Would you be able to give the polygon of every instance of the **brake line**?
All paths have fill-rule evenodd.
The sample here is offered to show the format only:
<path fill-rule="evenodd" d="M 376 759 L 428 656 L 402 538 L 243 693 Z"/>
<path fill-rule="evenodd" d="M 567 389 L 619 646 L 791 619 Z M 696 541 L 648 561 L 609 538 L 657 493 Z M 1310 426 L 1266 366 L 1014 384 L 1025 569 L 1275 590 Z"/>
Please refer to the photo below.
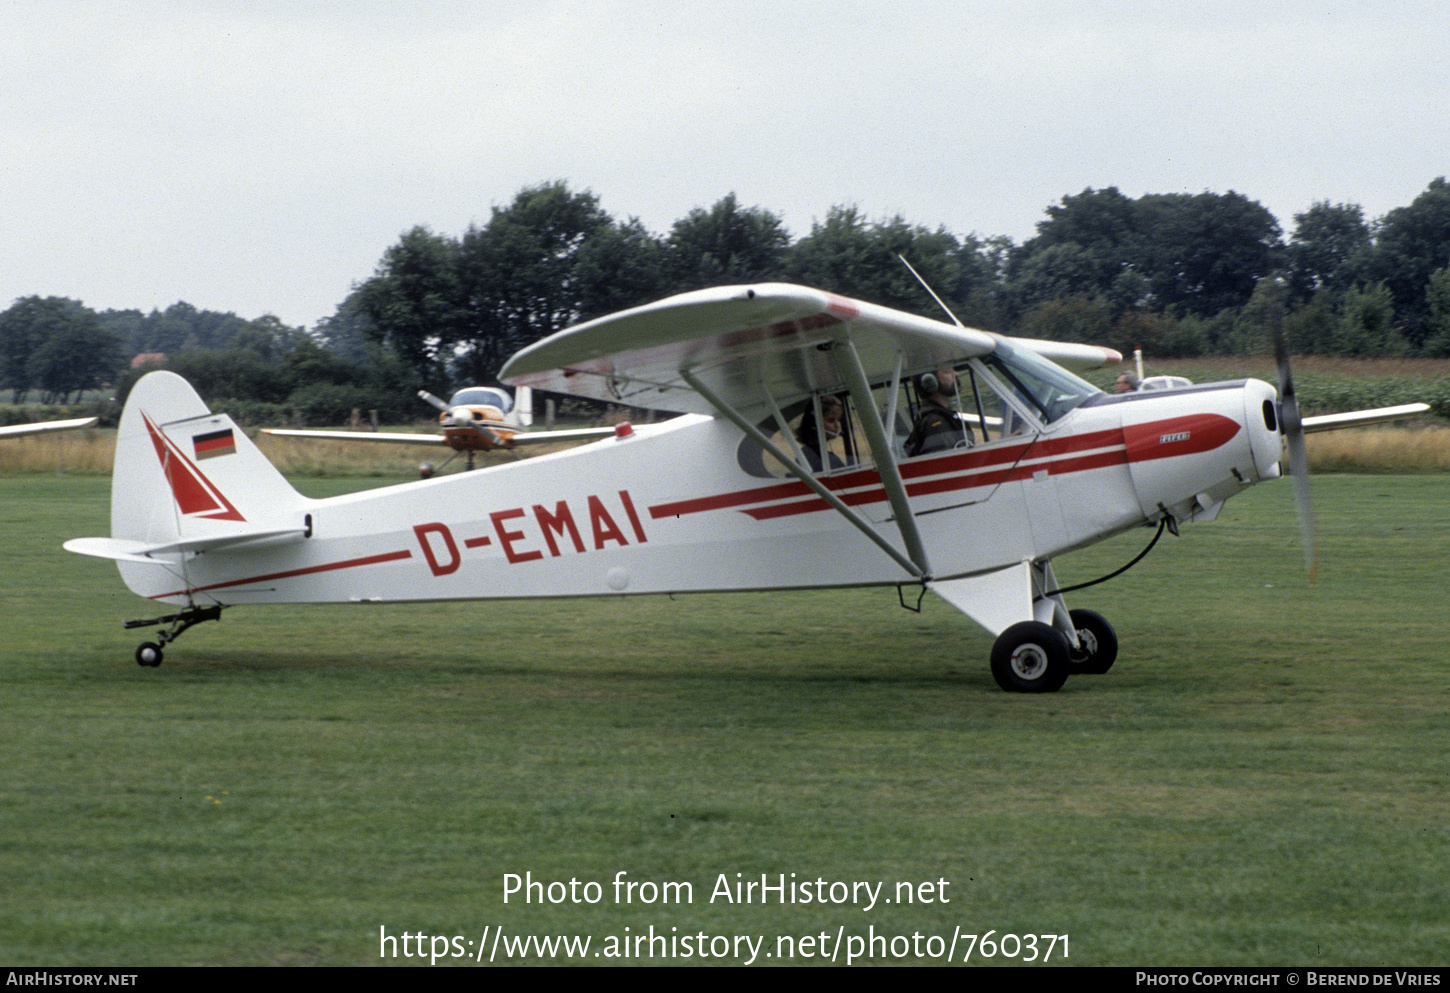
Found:
<path fill-rule="evenodd" d="M 1046 592 L 1036 597 L 1034 601 L 1094 586 L 1120 576 L 1139 562 L 1153 549 L 1167 526 L 1170 518 L 1166 516 L 1159 521 L 1158 530 L 1146 547 L 1134 558 L 1125 565 L 1112 573 L 1091 581 Z"/>

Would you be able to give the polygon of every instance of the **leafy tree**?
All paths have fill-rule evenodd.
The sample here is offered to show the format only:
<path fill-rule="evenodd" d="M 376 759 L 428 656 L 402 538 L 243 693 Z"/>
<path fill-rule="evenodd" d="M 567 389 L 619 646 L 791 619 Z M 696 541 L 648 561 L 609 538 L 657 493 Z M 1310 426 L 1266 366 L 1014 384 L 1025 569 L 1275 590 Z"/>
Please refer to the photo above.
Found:
<path fill-rule="evenodd" d="M 132 354 L 145 353 L 163 353 L 168 355 L 189 349 L 224 349 L 230 345 L 233 338 L 247 326 L 248 322 L 234 314 L 200 310 L 185 301 L 179 301 L 162 311 L 153 311 L 138 322 L 127 320 L 132 329 L 128 347 Z"/>
<path fill-rule="evenodd" d="M 967 326 L 1001 331 L 1009 325 L 1012 309 L 1005 287 L 1011 257 L 1016 248 L 1010 237 L 1002 236 L 982 239 L 973 234 L 963 239 L 955 255 L 958 270 L 956 299 L 959 317 Z"/>
<path fill-rule="evenodd" d="M 1107 299 L 1101 296 L 1090 297 L 1078 295 L 1051 299 L 1039 304 L 1026 315 L 1018 329 L 1018 333 L 1027 337 L 1096 344 L 1107 344 L 1113 337 L 1113 308 Z"/>
<path fill-rule="evenodd" d="M 374 276 L 357 287 L 359 309 L 367 318 L 374 341 L 392 350 L 428 384 L 441 383 L 443 360 L 449 345 L 458 339 L 464 320 L 463 296 L 458 275 L 459 246 L 452 240 L 432 233 L 419 225 L 403 235 L 398 244 L 387 249 Z"/>
<path fill-rule="evenodd" d="M 1131 263 L 1141 259 L 1146 253 L 1147 240 L 1141 228 L 1141 214 L 1134 200 L 1124 195 L 1114 186 L 1102 190 L 1086 189 L 1080 194 L 1064 196 L 1059 204 L 1046 208 L 1048 219 L 1037 224 L 1038 236 L 1023 246 L 1030 253 L 1055 245 L 1076 244 L 1105 261 L 1116 260 Z"/>
<path fill-rule="evenodd" d="M 1103 190 L 1088 189 L 1048 209 L 1048 219 L 1038 225 L 1038 234 L 1013 255 L 1011 272 L 1012 290 L 1024 308 L 1065 295 L 1103 297 L 1119 312 L 1148 307 L 1208 315 L 1247 302 L 1257 280 L 1275 268 L 1280 245 L 1278 223 L 1264 207 L 1236 193 L 1168 194 L 1148 195 L 1134 201 L 1113 187 Z"/>
<path fill-rule="evenodd" d="M 1297 353 L 1326 355 L 1333 354 L 1336 344 L 1338 317 L 1335 301 L 1338 294 L 1326 286 L 1315 292 L 1308 301 L 1290 311 L 1284 318 L 1284 331 L 1290 348 Z"/>
<path fill-rule="evenodd" d="M 1144 310 L 1130 310 L 1120 316 L 1114 324 L 1111 345 L 1116 348 L 1125 356 L 1131 356 L 1133 349 L 1140 349 L 1146 354 L 1157 357 L 1176 356 L 1184 353 L 1172 349 L 1176 344 L 1171 346 L 1169 337 L 1173 326 L 1171 321 L 1164 315 Z"/>
<path fill-rule="evenodd" d="M 1145 270 L 1155 303 L 1159 308 L 1178 307 L 1186 312 L 1206 316 L 1245 304 L 1259 280 L 1278 267 L 1281 246 L 1279 225 L 1267 208 L 1231 190 L 1228 194 L 1155 194 L 1139 199 L 1142 229 L 1150 233 Z"/>
<path fill-rule="evenodd" d="M 1406 343 L 1394 324 L 1394 304 L 1391 291 L 1383 282 L 1369 287 L 1354 287 L 1345 296 L 1333 341 L 1334 355 L 1358 358 L 1385 357 L 1403 354 Z"/>
<path fill-rule="evenodd" d="M 670 290 L 667 249 L 662 239 L 649 232 L 636 217 L 624 223 L 612 222 L 599 228 L 579 247 L 573 278 L 577 282 L 579 318 L 585 320 L 648 303 L 667 295 Z"/>
<path fill-rule="evenodd" d="M 667 240 L 670 256 L 670 266 L 676 292 L 726 284 L 778 279 L 784 272 L 785 252 L 791 240 L 779 217 L 759 207 L 741 208 L 733 191 L 708 210 L 696 208 L 685 218 L 675 223 Z"/>
<path fill-rule="evenodd" d="M 1429 332 L 1429 313 L 1426 289 L 1433 272 L 1450 264 L 1450 185 L 1444 177 L 1438 177 L 1410 205 L 1390 211 L 1380 223 L 1374 251 L 1373 267 L 1376 278 L 1382 279 L 1392 294 L 1398 319 L 1406 325 L 1411 342 L 1419 344 Z"/>
<path fill-rule="evenodd" d="M 0 368 L 4 377 L 3 386 L 12 390 L 15 403 L 34 386 L 45 392 L 45 402 L 61 402 L 71 393 L 77 393 L 113 380 L 123 362 L 119 337 L 102 326 L 95 313 L 78 301 L 64 298 L 35 296 L 19 299 L 0 316 Z"/>
<path fill-rule="evenodd" d="M 1015 283 L 1015 289 L 1025 306 L 1037 306 L 1065 297 L 1100 297 L 1110 281 L 1104 279 L 1103 264 L 1092 252 L 1075 242 L 1058 242 L 1035 251 L 1022 262 Z"/>
<path fill-rule="evenodd" d="M 248 349 L 191 349 L 168 356 L 168 367 L 188 380 L 201 395 L 212 401 L 223 399 L 257 400 L 269 403 L 281 403 L 291 391 L 292 385 L 280 364 Z"/>
<path fill-rule="evenodd" d="M 869 224 L 856 206 L 831 207 L 824 222 L 814 222 L 811 233 L 787 249 L 784 277 L 792 281 L 943 320 L 949 320 L 900 259 L 904 257 L 950 307 L 958 298 L 963 271 L 958 259 L 958 240 L 941 228 L 934 232 L 896 217 Z"/>
<path fill-rule="evenodd" d="M 463 352 L 454 362 L 460 376 L 475 382 L 491 382 L 507 357 L 519 348 L 558 331 L 580 319 L 585 302 L 576 270 L 587 242 L 611 228 L 612 220 L 591 192 L 572 193 L 563 181 L 522 190 L 507 208 L 495 208 L 485 228 L 471 228 L 460 244 L 458 270 L 464 305 L 455 340 Z M 597 295 L 600 278 L 596 275 L 590 289 Z"/>
<path fill-rule="evenodd" d="M 1450 356 L 1450 266 L 1436 270 L 1431 274 L 1427 288 L 1427 301 L 1429 312 L 1429 335 L 1424 347 L 1426 354 L 1439 357 Z"/>
<path fill-rule="evenodd" d="M 41 389 L 45 403 L 64 403 L 72 392 L 77 395 L 112 381 L 123 363 L 121 343 L 115 334 L 103 327 L 96 314 L 76 301 L 50 298 L 41 302 L 35 313 L 36 323 L 33 328 L 41 332 L 41 338 L 28 355 L 24 376 L 28 383 Z"/>
<path fill-rule="evenodd" d="M 1236 355 L 1257 355 L 1272 349 L 1276 336 L 1282 329 L 1285 317 L 1290 284 L 1282 275 L 1274 274 L 1259 280 L 1251 298 L 1233 317 L 1231 335 L 1226 345 L 1229 352 Z"/>
<path fill-rule="evenodd" d="M 378 347 L 376 343 L 382 336 L 377 332 L 363 308 L 361 289 L 355 289 L 336 309 L 332 315 L 320 319 L 314 329 L 319 342 L 331 353 L 355 362 L 369 362 L 374 360 Z"/>
<path fill-rule="evenodd" d="M 1356 283 L 1363 281 L 1372 248 L 1371 230 L 1364 220 L 1362 208 L 1355 204 L 1333 204 L 1325 200 L 1314 203 L 1307 211 L 1294 215 L 1295 229 L 1286 250 L 1289 277 L 1294 293 L 1302 298 L 1324 289 L 1331 292 L 1336 299 Z"/>
<path fill-rule="evenodd" d="M 33 296 L 16 300 L 0 317 L 0 378 L 0 387 L 11 389 L 13 393 L 12 402 L 19 403 L 32 384 L 29 362 L 32 354 L 45 340 L 49 325 L 62 320 L 66 308 L 77 302 L 58 298 L 44 298 Z"/>
<path fill-rule="evenodd" d="M 1149 238 L 1144 229 L 1144 217 L 1138 203 L 1123 195 L 1115 186 L 1103 190 L 1085 189 L 1080 195 L 1063 197 L 1061 203 L 1047 208 L 1048 220 L 1038 223 L 1038 234 L 1014 254 L 1012 270 L 1012 291 L 1022 307 L 1032 307 L 1061 296 L 1102 297 L 1119 313 L 1142 306 L 1151 290 L 1144 270 L 1151 255 Z"/>

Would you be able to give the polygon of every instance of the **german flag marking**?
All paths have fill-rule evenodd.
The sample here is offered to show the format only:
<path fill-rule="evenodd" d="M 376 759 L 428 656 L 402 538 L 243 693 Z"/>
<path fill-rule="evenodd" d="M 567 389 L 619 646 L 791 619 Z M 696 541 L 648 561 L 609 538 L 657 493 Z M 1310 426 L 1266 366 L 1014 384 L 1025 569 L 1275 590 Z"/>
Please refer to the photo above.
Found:
<path fill-rule="evenodd" d="M 197 460 L 226 455 L 235 454 L 236 450 L 232 428 L 227 428 L 214 432 L 193 436 L 194 455 Z"/>

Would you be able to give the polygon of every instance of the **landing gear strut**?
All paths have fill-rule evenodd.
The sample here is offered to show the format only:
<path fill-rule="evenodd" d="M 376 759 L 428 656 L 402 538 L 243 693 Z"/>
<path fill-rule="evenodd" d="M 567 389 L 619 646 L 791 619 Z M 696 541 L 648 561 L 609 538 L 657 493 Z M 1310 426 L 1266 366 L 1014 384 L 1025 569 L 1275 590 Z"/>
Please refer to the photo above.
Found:
<path fill-rule="evenodd" d="M 124 622 L 124 628 L 128 630 L 136 628 L 168 624 L 169 628 L 160 632 L 155 642 L 144 642 L 136 648 L 135 656 L 136 662 L 143 667 L 158 667 L 163 660 L 163 647 L 176 639 L 189 627 L 207 621 L 219 620 L 223 608 L 220 604 L 209 607 L 190 607 L 179 613 L 152 619 L 131 620 Z"/>

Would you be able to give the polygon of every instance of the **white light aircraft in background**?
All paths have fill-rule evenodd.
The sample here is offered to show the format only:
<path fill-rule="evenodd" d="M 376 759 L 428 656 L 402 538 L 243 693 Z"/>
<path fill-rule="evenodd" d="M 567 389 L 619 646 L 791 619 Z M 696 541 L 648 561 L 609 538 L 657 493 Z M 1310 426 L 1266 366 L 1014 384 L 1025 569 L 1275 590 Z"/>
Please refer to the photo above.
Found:
<path fill-rule="evenodd" d="M 1256 482 L 1279 477 L 1285 444 L 1302 480 L 1304 430 L 1405 417 L 1426 408 L 1416 405 L 1301 422 L 1284 357 L 1280 389 L 1255 379 L 1110 396 L 1068 371 L 1120 361 L 1110 349 L 1005 337 L 789 284 L 763 284 L 694 291 L 579 325 L 523 349 L 501 371 L 506 383 L 683 414 L 606 440 L 478 471 L 318 500 L 300 496 L 225 415 L 212 414 L 185 381 L 167 371 L 149 374 L 131 392 L 118 432 L 110 537 L 71 540 L 67 550 L 115 560 L 131 591 L 182 610 L 127 626 L 170 625 L 135 653 L 141 665 L 159 665 L 163 647 L 188 627 L 242 604 L 421 601 L 873 586 L 928 589 L 996 635 L 989 666 L 999 686 L 1015 692 L 1054 691 L 1074 672 L 1105 673 L 1117 654 L 1117 636 L 1100 614 L 1067 607 L 1052 568 L 1055 557 L 1134 528 L 1213 519 L 1224 501 Z M 962 436 L 939 450 L 906 455 L 912 378 L 953 368 Z M 1313 536 L 1305 487 L 1301 492 L 1307 560 Z"/>
<path fill-rule="evenodd" d="M 278 436 L 336 440 L 412 444 L 445 445 L 454 451 L 448 462 L 462 453 L 467 453 L 467 468 L 474 469 L 474 453 L 499 449 L 512 450 L 521 445 L 592 440 L 616 434 L 615 428 L 584 428 L 532 433 L 532 394 L 528 387 L 520 387 L 515 398 L 502 389 L 488 387 L 468 387 L 455 393 L 447 403 L 425 390 L 419 391 L 419 396 L 438 409 L 443 435 L 402 433 L 279 429 L 264 429 L 265 433 Z"/>

